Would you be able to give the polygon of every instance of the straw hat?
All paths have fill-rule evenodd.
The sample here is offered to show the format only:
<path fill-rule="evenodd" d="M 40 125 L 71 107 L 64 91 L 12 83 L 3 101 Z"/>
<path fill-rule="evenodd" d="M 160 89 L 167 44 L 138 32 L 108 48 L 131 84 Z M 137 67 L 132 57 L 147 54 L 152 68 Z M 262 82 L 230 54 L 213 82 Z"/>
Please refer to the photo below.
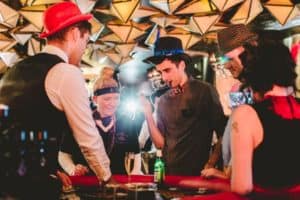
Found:
<path fill-rule="evenodd" d="M 224 29 L 223 29 L 217 33 L 219 48 L 221 52 L 221 53 L 225 54 L 236 48 L 240 46 L 242 46 L 246 43 L 256 40 L 257 40 L 258 36 L 258 35 L 252 32 L 243 24 L 236 24 Z"/>

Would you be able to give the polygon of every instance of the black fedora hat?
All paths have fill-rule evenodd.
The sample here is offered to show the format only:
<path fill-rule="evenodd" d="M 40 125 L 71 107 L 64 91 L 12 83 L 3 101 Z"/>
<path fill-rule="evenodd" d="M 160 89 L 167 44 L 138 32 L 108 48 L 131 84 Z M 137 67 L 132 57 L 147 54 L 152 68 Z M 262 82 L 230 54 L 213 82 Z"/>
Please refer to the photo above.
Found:
<path fill-rule="evenodd" d="M 176 57 L 180 57 L 187 62 L 190 62 L 191 60 L 190 56 L 184 53 L 181 40 L 175 37 L 171 37 L 167 36 L 169 37 L 162 37 L 158 39 L 155 43 L 154 50 L 154 55 L 145 59 L 144 62 L 155 64 L 159 64 L 160 63 L 166 58 Z"/>

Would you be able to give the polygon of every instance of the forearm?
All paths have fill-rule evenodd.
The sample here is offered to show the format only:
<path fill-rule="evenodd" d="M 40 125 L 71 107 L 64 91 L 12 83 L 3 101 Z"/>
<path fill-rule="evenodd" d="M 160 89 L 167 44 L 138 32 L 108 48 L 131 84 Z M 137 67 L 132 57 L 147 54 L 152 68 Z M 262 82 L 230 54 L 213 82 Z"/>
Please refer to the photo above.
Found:
<path fill-rule="evenodd" d="M 58 161 L 60 165 L 63 169 L 68 175 L 74 175 L 75 167 L 75 165 L 72 159 L 72 156 L 70 154 L 63 152 L 59 151 L 58 156 Z"/>
<path fill-rule="evenodd" d="M 152 114 L 149 113 L 145 115 L 149 131 L 152 141 L 157 149 L 162 149 L 164 145 L 164 137 L 163 137 L 161 132 L 160 131 L 157 127 L 153 117 Z"/>
<path fill-rule="evenodd" d="M 204 168 L 210 168 L 215 167 L 216 163 L 217 163 L 221 156 L 222 148 L 222 138 L 220 138 L 222 137 L 218 138 L 218 142 L 216 143 L 212 153 L 211 154 L 208 161 L 205 166 Z"/>

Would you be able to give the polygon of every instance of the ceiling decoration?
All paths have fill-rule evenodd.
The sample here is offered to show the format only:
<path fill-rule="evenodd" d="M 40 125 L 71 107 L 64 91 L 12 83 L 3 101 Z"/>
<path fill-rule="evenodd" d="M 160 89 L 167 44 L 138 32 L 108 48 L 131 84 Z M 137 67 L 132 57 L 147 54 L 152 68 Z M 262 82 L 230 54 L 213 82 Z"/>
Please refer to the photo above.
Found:
<path fill-rule="evenodd" d="M 43 27 L 43 21 L 42 21 L 44 9 L 45 11 L 47 7 L 46 5 L 37 5 L 39 6 L 34 6 L 26 7 L 22 8 L 19 12 L 22 16 L 38 29 L 41 31 L 42 31 Z"/>
<path fill-rule="evenodd" d="M 139 24 L 135 23 L 131 23 L 129 22 L 125 24 L 120 23 L 116 22 L 109 22 L 107 25 L 108 28 L 117 36 L 121 39 L 121 42 L 126 43 L 131 43 L 135 41 L 133 40 L 145 33 L 143 29 L 139 27 Z M 143 25 L 144 24 L 140 25 L 143 26 Z"/>
<path fill-rule="evenodd" d="M 30 6 L 39 5 L 52 4 L 64 1 L 62 0 L 20 0 L 21 4 L 24 6 Z"/>
<path fill-rule="evenodd" d="M 190 33 L 191 32 L 181 29 L 175 29 L 171 31 L 166 35 L 179 38 L 182 42 L 183 47 L 184 49 L 188 49 L 197 43 L 202 39 L 202 37 L 198 35 Z"/>
<path fill-rule="evenodd" d="M 96 3 L 96 1 L 94 0 L 72 0 L 72 2 L 76 3 L 80 9 L 82 13 L 88 13 L 92 12 L 93 9 Z M 59 0 L 62 1 L 64 0 Z M 44 0 L 40 0 L 42 1 Z M 45 2 L 44 4 L 46 4 Z"/>
<path fill-rule="evenodd" d="M 181 5 L 182 5 L 185 0 L 150 0 L 150 5 L 151 5 L 156 8 L 157 8 L 170 15 Z"/>
<path fill-rule="evenodd" d="M 163 14 L 159 15 L 157 15 L 150 18 L 151 21 L 163 28 L 165 28 L 169 26 L 174 24 L 180 20 L 178 17 L 172 16 L 161 15 Z"/>
<path fill-rule="evenodd" d="M 279 23 L 283 25 L 298 15 L 299 15 L 299 8 L 295 5 L 289 0 L 270 0 L 264 5 L 269 11 L 277 20 Z"/>
<path fill-rule="evenodd" d="M 32 56 L 40 52 L 41 52 L 42 49 L 44 45 L 39 41 L 33 38 L 31 39 L 30 39 L 28 43 L 27 54 L 30 56 Z"/>
<path fill-rule="evenodd" d="M 191 32 L 193 32 L 201 34 L 201 35 L 204 34 L 210 30 L 210 28 L 212 28 L 214 24 L 216 24 L 220 18 L 220 15 L 216 14 L 218 15 L 213 15 L 201 16 L 203 15 L 198 16 L 196 15 L 191 17 L 189 23 L 188 27 L 190 28 Z"/>
<path fill-rule="evenodd" d="M 2 2 L 0 2 L 0 23 L 10 28 L 14 28 L 17 24 L 17 22 L 19 18 L 19 13 Z"/>
<path fill-rule="evenodd" d="M 235 14 L 231 19 L 231 23 L 234 24 L 247 24 L 250 22 L 258 15 L 263 11 L 263 7 L 260 2 L 259 0 L 245 0 L 239 8 L 238 10 Z"/>
<path fill-rule="evenodd" d="M 7 51 L 13 46 L 17 43 L 16 42 L 14 39 L 10 38 L 5 35 L 0 33 L 0 51 Z"/>
<path fill-rule="evenodd" d="M 90 21 L 90 22 L 92 25 L 92 27 L 90 39 L 91 41 L 96 42 L 96 41 L 104 29 L 106 27 L 103 24 L 99 22 L 96 18 L 92 18 Z"/>
<path fill-rule="evenodd" d="M 70 0 L 78 5 L 82 12 L 94 14 L 94 18 L 90 21 L 92 25 L 92 31 L 91 40 L 93 43 L 83 58 L 83 62 L 91 67 L 96 67 L 102 64 L 103 60 L 109 60 L 119 67 L 124 63 L 132 59 L 139 59 L 137 48 L 144 48 L 150 51 L 143 54 L 146 54 L 152 51 L 154 43 L 158 37 L 167 36 L 172 36 L 180 38 L 186 51 L 193 55 L 206 55 L 207 53 L 200 48 L 206 44 L 209 45 L 216 42 L 216 32 L 233 24 L 241 23 L 246 24 L 251 24 L 255 18 L 263 12 L 273 16 L 280 24 L 284 25 L 300 13 L 296 4 L 289 0 L 174 0 L 114 0 L 110 1 L 90 0 Z M 45 9 L 55 3 L 65 1 L 63 0 L 19 0 L 20 4 L 15 6 L 9 5 L 1 1 L 0 6 L 0 73 L 3 67 L 12 65 L 12 63 L 21 58 L 28 55 L 34 55 L 42 50 L 45 41 L 38 38 L 39 33 L 43 30 L 42 16 Z M 17 7 L 22 4 L 22 8 Z"/>
<path fill-rule="evenodd" d="M 15 53 L 17 52 L 11 51 L 7 52 L 0 52 L 0 58 L 5 65 L 9 67 L 11 67 L 18 59 L 19 58 L 17 54 Z"/>
<path fill-rule="evenodd" d="M 187 14 L 204 13 L 210 13 L 217 10 L 217 9 L 214 4 L 213 4 L 208 0 L 194 0 L 184 6 L 180 10 L 175 13 L 178 14 Z"/>
<path fill-rule="evenodd" d="M 117 17 L 123 22 L 126 23 L 131 18 L 134 13 L 138 8 L 139 2 L 139 0 L 130 0 L 128 1 L 124 1 L 112 2 L 111 7 L 112 13 Z"/>
<path fill-rule="evenodd" d="M 212 0 L 212 3 L 216 6 L 218 10 L 223 12 L 236 5 L 239 3 L 243 2 L 245 0 Z"/>

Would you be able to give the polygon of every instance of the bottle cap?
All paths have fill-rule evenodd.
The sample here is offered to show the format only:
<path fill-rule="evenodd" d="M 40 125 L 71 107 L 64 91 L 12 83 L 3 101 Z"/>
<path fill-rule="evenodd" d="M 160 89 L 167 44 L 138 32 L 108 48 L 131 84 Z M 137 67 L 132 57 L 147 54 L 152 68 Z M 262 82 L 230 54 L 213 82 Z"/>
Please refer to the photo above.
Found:
<path fill-rule="evenodd" d="M 159 148 L 156 152 L 156 156 L 158 157 L 162 157 L 162 152 Z"/>

